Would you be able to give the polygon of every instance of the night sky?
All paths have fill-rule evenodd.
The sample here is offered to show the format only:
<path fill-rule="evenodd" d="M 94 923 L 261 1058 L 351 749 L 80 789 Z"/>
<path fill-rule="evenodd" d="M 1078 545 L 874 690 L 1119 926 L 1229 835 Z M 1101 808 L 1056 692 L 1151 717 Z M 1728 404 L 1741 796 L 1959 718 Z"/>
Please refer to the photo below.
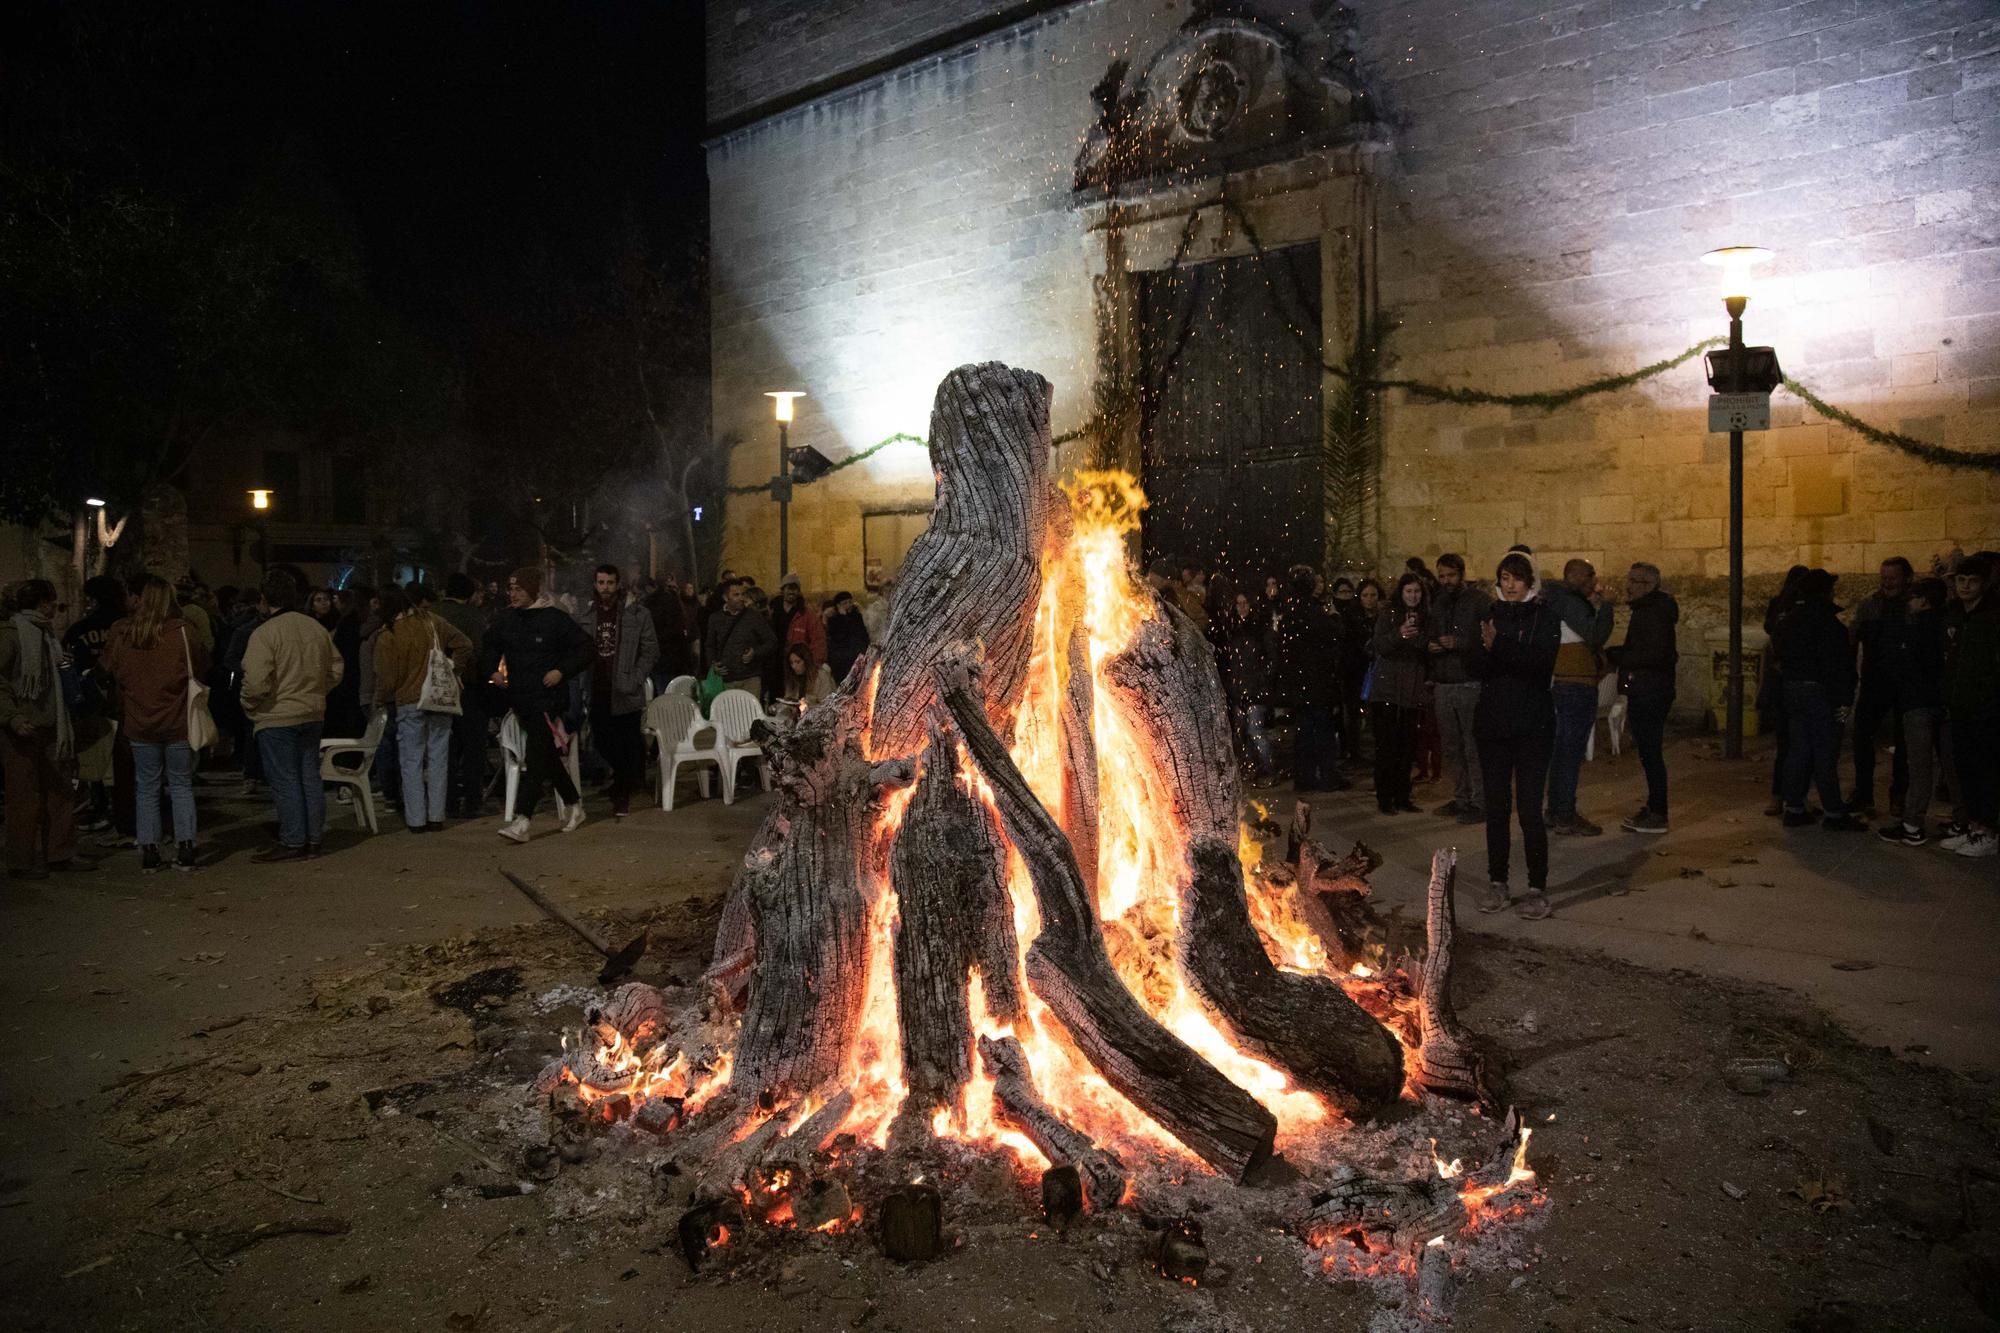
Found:
<path fill-rule="evenodd" d="M 86 2 L 22 6 L 10 22 L 16 127 L 181 195 L 227 192 L 258 167 L 286 161 L 334 189 L 359 232 L 370 279 L 378 293 L 435 333 L 459 335 L 467 300 L 504 300 L 509 257 L 534 250 L 585 269 L 601 264 L 627 209 L 662 247 L 706 233 L 702 158 L 702 13 L 698 2 L 525 3 L 485 0 L 382 4 L 328 3 L 121 5 Z"/>

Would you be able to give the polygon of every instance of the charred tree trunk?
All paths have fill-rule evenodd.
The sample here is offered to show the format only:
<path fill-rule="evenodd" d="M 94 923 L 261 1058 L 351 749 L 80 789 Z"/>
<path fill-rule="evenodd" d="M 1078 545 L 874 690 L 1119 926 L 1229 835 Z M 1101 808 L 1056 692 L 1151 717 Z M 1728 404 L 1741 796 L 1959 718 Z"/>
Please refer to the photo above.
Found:
<path fill-rule="evenodd" d="M 1282 971 L 1273 965 L 1249 918 L 1240 863 L 1232 846 L 1210 839 L 1196 842 L 1190 857 L 1194 873 L 1184 894 L 1180 948 L 1185 974 L 1226 1024 L 1251 1051 L 1286 1070 L 1303 1087 L 1321 1094 L 1350 1115 L 1370 1115 L 1396 1100 L 1404 1080 L 1401 1050 L 1391 1034 L 1329 978 Z"/>
<path fill-rule="evenodd" d="M 887 629 L 873 707 L 870 751 L 876 755 L 913 756 L 924 746 L 937 699 L 935 664 L 950 646 L 969 640 L 981 643 L 991 675 L 988 704 L 997 727 L 1008 731 L 1025 683 L 1042 580 L 1041 561 L 1048 518 L 1059 497 L 1049 481 L 1051 387 L 1040 375 L 991 362 L 957 368 L 939 385 L 931 418 L 930 453 L 938 487 L 930 525 L 912 544 L 904 561 Z"/>
<path fill-rule="evenodd" d="M 1191 621 L 1162 601 L 1130 650 L 1111 661 L 1108 672 L 1123 705 L 1152 736 L 1160 768 L 1190 847 L 1179 947 L 1182 971 L 1216 1015 L 1248 1048 L 1286 1070 L 1302 1086 L 1326 1096 L 1350 1114 L 1369 1114 L 1396 1099 L 1403 1079 L 1401 1053 L 1392 1035 L 1329 978 L 1282 972 L 1273 965 L 1251 921 L 1237 852 L 1238 779 L 1223 696 L 1209 645 Z"/>
<path fill-rule="evenodd" d="M 900 915 L 894 945 L 895 978 L 908 1109 L 928 1118 L 931 1111 L 954 1104 L 970 1075 L 973 1040 L 967 996 L 970 969 L 979 966 L 990 1012 L 1008 1022 L 1019 1013 L 1018 967 L 1010 904 L 1004 879 L 1005 850 L 991 817 L 958 774 L 956 733 L 934 731 L 919 786 L 896 837 L 891 872 Z"/>
<path fill-rule="evenodd" d="M 1426 913 L 1427 951 L 1417 976 L 1421 1039 L 1416 1081 L 1427 1091 L 1477 1102 L 1488 1109 L 1498 1106 L 1501 1078 L 1471 1032 L 1458 1020 L 1449 995 L 1454 934 L 1452 905 L 1456 857 L 1454 851 L 1440 850 L 1433 854 Z"/>
<path fill-rule="evenodd" d="M 1062 1023 L 1073 1041 L 1110 1084 L 1212 1165 L 1236 1179 L 1270 1155 L 1276 1126 L 1271 1114 L 1150 1016 L 1127 990 L 1112 965 L 1069 841 L 1036 799 L 989 723 L 962 648 L 959 657 L 940 672 L 944 701 L 959 726 L 973 761 L 993 789 L 1006 833 L 1023 858 L 1034 884 L 1043 926 L 1026 959 L 1029 984 Z"/>
<path fill-rule="evenodd" d="M 910 780 L 907 765 L 867 763 L 860 754 L 858 701 L 838 691 L 791 728 L 771 737 L 766 746 L 784 798 L 771 819 L 779 847 L 769 861 L 744 875 L 757 953 L 730 1084 L 746 1105 L 762 1099 L 783 1102 L 839 1076 L 859 1025 L 867 977 L 869 908 L 861 883 L 861 859 L 871 840 L 881 788 Z"/>

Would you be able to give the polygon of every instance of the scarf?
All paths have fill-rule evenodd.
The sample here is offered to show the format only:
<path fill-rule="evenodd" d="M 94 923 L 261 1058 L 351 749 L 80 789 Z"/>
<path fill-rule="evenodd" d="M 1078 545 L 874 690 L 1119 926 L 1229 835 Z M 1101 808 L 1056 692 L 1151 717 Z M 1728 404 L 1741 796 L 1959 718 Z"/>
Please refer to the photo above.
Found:
<path fill-rule="evenodd" d="M 65 697 L 57 673 L 61 654 L 45 620 L 25 612 L 18 612 L 10 618 L 18 638 L 17 684 L 22 699 L 38 700 L 52 692 L 57 734 L 57 755 L 67 756 L 73 753 L 74 743 Z"/>

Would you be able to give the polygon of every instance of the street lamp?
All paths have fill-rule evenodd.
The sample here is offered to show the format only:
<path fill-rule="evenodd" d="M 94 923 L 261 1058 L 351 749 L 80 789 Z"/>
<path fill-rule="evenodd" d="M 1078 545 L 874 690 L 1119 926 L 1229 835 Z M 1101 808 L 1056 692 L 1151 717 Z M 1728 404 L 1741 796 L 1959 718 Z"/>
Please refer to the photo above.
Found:
<path fill-rule="evenodd" d="M 269 488 L 252 488 L 246 491 L 253 513 L 261 515 L 271 510 L 275 491 Z M 253 520 L 258 542 L 258 561 L 260 568 L 268 571 L 270 560 L 268 528 L 264 522 Z"/>
<path fill-rule="evenodd" d="M 1774 348 L 1744 346 L 1741 321 L 1750 296 L 1752 271 L 1774 257 L 1769 249 L 1752 246 L 1729 246 L 1705 253 L 1702 260 L 1721 270 L 1723 302 L 1730 318 L 1728 349 L 1709 352 L 1705 358 L 1710 388 L 1718 395 L 1760 395 L 1765 399 L 1761 428 L 1768 428 L 1768 395 L 1783 379 Z M 1743 615 L 1743 426 L 1747 418 L 1741 415 L 1730 417 L 1729 644 L 1724 755 L 1739 760 L 1743 753 L 1742 619 Z"/>
<path fill-rule="evenodd" d="M 767 391 L 765 396 L 774 400 L 774 415 L 778 429 L 778 473 L 771 481 L 771 492 L 779 507 L 779 541 L 780 545 L 779 576 L 782 580 L 789 567 L 789 547 L 788 514 L 792 490 L 788 428 L 794 417 L 794 400 L 807 395 L 802 391 Z"/>
<path fill-rule="evenodd" d="M 258 511 L 267 511 L 271 508 L 274 491 L 267 488 L 252 488 L 246 492 L 249 498 L 251 509 Z"/>

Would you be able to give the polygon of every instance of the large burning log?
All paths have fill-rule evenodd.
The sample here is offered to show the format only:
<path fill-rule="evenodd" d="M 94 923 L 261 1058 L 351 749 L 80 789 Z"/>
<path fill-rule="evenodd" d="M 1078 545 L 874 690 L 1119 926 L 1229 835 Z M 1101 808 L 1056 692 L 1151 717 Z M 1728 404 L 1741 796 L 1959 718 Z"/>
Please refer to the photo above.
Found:
<path fill-rule="evenodd" d="M 756 956 L 730 1084 L 743 1103 L 790 1100 L 840 1075 L 857 1033 L 867 979 L 869 906 L 861 886 L 861 858 L 869 847 L 883 789 L 910 781 L 909 766 L 895 761 L 871 764 L 861 754 L 859 699 L 843 689 L 766 742 L 783 800 L 770 817 L 777 844 L 776 854 L 745 867 L 735 891 L 747 894 Z"/>
<path fill-rule="evenodd" d="M 1037 1096 L 1025 1052 L 1014 1038 L 981 1037 L 978 1044 L 981 1057 L 995 1084 L 994 1095 L 998 1118 L 1023 1132 L 1055 1166 L 1074 1165 L 1087 1183 L 1088 1202 L 1093 1211 L 1105 1211 L 1121 1202 L 1129 1177 L 1119 1157 L 1096 1146 L 1089 1137 L 1061 1119 Z"/>
<path fill-rule="evenodd" d="M 1433 854 L 1427 897 L 1427 951 L 1416 978 L 1420 1004 L 1421 1044 L 1416 1082 L 1427 1091 L 1477 1102 L 1490 1109 L 1501 1101 L 1500 1072 L 1457 1017 L 1451 1001 L 1450 986 L 1454 931 L 1453 899 L 1456 851 L 1440 850 Z"/>
<path fill-rule="evenodd" d="M 935 665 L 952 646 L 969 640 L 981 643 L 990 675 L 987 704 L 998 728 L 1008 730 L 1025 683 L 1042 580 L 1042 558 L 1048 517 L 1061 498 L 1048 479 L 1051 386 L 1041 375 L 992 362 L 957 368 L 944 378 L 935 397 L 929 442 L 937 493 L 929 526 L 912 544 L 905 558 L 887 628 L 872 716 L 871 754 L 913 756 L 924 746 L 937 703 Z"/>
<path fill-rule="evenodd" d="M 1109 663 L 1109 676 L 1122 702 L 1151 734 L 1177 819 L 1189 838 L 1189 873 L 1182 891 L 1180 954 L 1183 972 L 1217 1017 L 1248 1049 L 1289 1072 L 1300 1085 L 1325 1096 L 1350 1113 L 1369 1114 L 1395 1101 L 1403 1082 L 1402 1054 L 1392 1035 L 1329 978 L 1281 971 L 1272 963 L 1250 919 L 1237 847 L 1239 783 L 1223 696 L 1211 649 L 1197 627 L 1177 610 L 1160 601 L 1157 617 L 1142 627 L 1132 648 Z"/>
<path fill-rule="evenodd" d="M 1270 1155 L 1276 1127 L 1273 1115 L 1154 1019 L 1127 990 L 1112 964 L 1071 845 L 1034 795 L 987 719 L 968 654 L 940 669 L 943 700 L 958 725 L 974 764 L 992 789 L 1004 829 L 1029 870 L 1042 920 L 1042 931 L 1028 951 L 1026 969 L 1029 985 L 1060 1021 L 1074 1043 L 1112 1086 L 1213 1166 L 1237 1179 Z"/>
<path fill-rule="evenodd" d="M 934 732 L 922 775 L 895 842 L 891 868 L 899 915 L 894 947 L 895 980 L 907 1098 L 905 1110 L 928 1119 L 931 1111 L 954 1104 L 970 1076 L 973 1037 L 968 1006 L 969 972 L 976 965 L 981 970 L 989 1012 L 1007 1022 L 1019 1014 L 1018 963 L 1010 902 L 1004 880 L 1005 848 L 993 819 L 957 771 L 956 733 Z"/>

